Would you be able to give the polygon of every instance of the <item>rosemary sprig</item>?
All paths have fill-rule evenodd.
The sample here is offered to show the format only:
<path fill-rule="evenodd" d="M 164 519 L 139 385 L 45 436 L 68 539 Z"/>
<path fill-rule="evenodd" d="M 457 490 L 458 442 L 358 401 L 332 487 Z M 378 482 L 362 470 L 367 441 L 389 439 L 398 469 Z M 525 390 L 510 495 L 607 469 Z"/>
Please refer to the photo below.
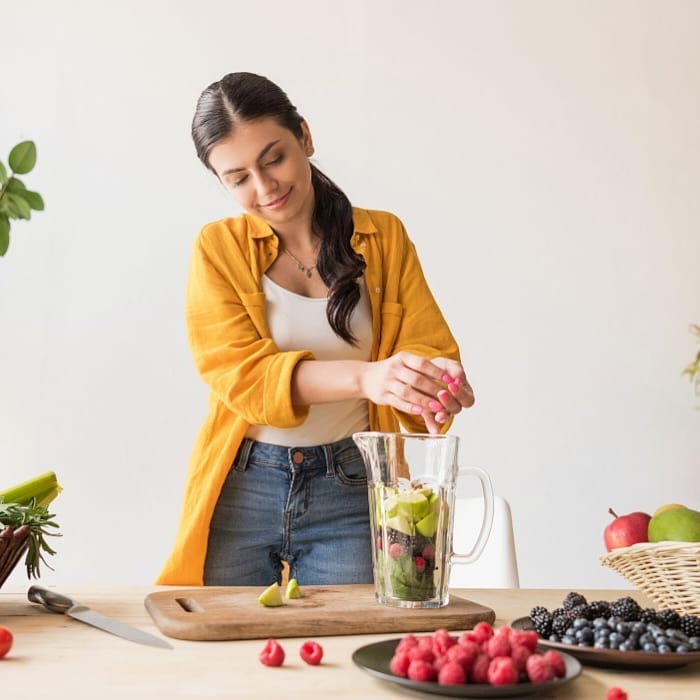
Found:
<path fill-rule="evenodd" d="M 42 562 L 51 569 L 43 554 L 52 555 L 56 553 L 49 545 L 46 538 L 52 536 L 62 536 L 57 532 L 52 532 L 51 528 L 57 530 L 59 526 L 53 519 L 55 514 L 49 513 L 47 506 L 36 506 L 34 498 L 29 504 L 7 503 L 0 502 L 0 525 L 9 526 L 15 529 L 24 525 L 28 526 L 30 530 L 29 539 L 29 544 L 25 561 L 28 578 L 40 578 L 40 566 Z"/>

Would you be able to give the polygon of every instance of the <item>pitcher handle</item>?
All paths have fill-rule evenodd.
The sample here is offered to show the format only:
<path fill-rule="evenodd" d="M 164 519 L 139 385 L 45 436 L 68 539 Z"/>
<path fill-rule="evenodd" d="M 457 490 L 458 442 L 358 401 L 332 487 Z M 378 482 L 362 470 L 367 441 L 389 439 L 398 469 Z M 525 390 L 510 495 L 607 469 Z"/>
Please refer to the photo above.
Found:
<path fill-rule="evenodd" d="M 492 484 L 489 476 L 484 470 L 477 467 L 460 468 L 457 476 L 464 476 L 473 475 L 477 477 L 481 484 L 484 502 L 484 510 L 481 528 L 472 549 L 466 554 L 459 553 L 453 551 L 453 563 L 466 564 L 473 562 L 480 556 L 487 542 L 490 535 L 493 523 L 494 509 L 494 498 Z"/>

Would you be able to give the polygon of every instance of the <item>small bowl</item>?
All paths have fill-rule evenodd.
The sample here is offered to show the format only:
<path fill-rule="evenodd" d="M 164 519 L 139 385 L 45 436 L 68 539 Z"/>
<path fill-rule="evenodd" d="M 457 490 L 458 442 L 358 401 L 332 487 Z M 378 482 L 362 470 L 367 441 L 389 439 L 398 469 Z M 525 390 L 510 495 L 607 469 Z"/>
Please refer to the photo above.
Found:
<path fill-rule="evenodd" d="M 25 554 L 29 545 L 29 535 L 30 531 L 28 526 L 26 525 L 14 529 L 7 525 L 0 533 L 0 588 Z"/>

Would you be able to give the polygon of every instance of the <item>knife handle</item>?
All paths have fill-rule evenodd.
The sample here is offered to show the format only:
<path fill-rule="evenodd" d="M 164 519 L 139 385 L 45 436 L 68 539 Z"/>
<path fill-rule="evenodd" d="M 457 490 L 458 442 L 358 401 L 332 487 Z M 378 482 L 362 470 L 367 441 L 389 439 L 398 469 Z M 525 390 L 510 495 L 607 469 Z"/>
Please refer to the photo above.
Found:
<path fill-rule="evenodd" d="M 76 604 L 74 601 L 68 597 L 42 587 L 37 585 L 31 585 L 28 591 L 28 599 L 33 602 L 41 604 L 51 611 L 59 613 L 64 613 Z"/>

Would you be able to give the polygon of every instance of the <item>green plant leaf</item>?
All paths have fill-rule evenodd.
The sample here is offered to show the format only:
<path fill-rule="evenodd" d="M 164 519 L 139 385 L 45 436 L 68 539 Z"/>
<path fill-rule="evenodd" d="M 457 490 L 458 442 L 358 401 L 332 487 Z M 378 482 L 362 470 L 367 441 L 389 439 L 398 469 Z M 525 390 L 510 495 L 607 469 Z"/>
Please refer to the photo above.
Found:
<path fill-rule="evenodd" d="M 4 195 L 4 198 L 9 215 L 14 218 L 29 220 L 31 217 L 31 210 L 30 206 L 20 194 L 6 191 Z"/>
<path fill-rule="evenodd" d="M 11 177 L 6 187 L 6 191 L 13 192 L 17 193 L 26 190 L 26 187 L 22 181 L 15 177 Z"/>
<path fill-rule="evenodd" d="M 0 256 L 4 256 L 7 251 L 9 247 L 9 241 L 10 223 L 8 217 L 0 213 Z"/>
<path fill-rule="evenodd" d="M 8 178 L 7 171 L 3 163 L 0 160 L 0 185 L 4 185 L 7 182 Z"/>
<path fill-rule="evenodd" d="M 25 174 L 29 172 L 33 169 L 36 162 L 36 148 L 33 141 L 25 141 L 16 145 L 11 151 L 9 157 L 9 165 L 12 171 L 19 174 Z"/>
<path fill-rule="evenodd" d="M 29 204 L 30 208 L 37 211 L 43 211 L 45 207 L 43 199 L 39 193 L 28 190 L 23 191 L 23 197 L 25 201 Z"/>

